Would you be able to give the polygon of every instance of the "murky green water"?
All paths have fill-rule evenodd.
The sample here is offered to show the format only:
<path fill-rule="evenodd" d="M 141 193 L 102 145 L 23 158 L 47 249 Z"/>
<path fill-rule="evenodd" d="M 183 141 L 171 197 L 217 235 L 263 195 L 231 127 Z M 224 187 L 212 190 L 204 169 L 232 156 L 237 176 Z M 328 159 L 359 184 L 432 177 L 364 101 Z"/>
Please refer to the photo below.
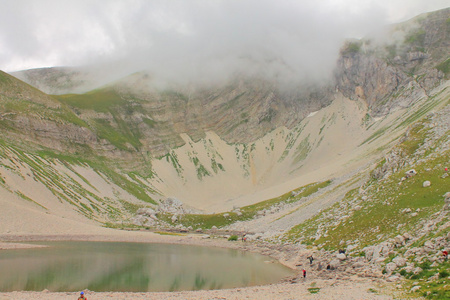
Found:
<path fill-rule="evenodd" d="M 49 248 L 13 250 L 0 250 L 0 291 L 17 291 L 21 290 L 40 291 L 47 289 L 51 291 L 78 291 L 86 288 L 95 291 L 166 291 L 212 289 L 228 288 L 273 283 L 291 274 L 290 270 L 267 257 L 235 250 L 179 245 L 128 243 L 85 242 L 48 242 Z"/>

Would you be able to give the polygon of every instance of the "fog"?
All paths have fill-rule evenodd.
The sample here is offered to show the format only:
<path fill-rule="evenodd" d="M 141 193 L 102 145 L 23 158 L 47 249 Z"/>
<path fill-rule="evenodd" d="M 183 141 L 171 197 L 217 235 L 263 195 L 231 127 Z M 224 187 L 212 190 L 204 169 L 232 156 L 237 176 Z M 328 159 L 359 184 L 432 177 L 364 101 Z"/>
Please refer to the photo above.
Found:
<path fill-rule="evenodd" d="M 6 71 L 55 66 L 94 66 L 107 69 L 108 74 L 124 75 L 143 70 L 162 81 L 189 82 L 199 82 L 225 79 L 236 74 L 254 75 L 286 82 L 325 80 L 331 73 L 344 38 L 359 38 L 389 23 L 401 21 L 423 12 L 445 7 L 447 1 L 435 0 L 384 0 L 372 1 L 344 0 L 302 1 L 284 0 L 270 1 L 266 0 L 190 1 L 177 0 L 167 1 L 155 1 L 135 0 L 131 1 L 59 0 L 13 0 L 0 2 L 0 69 Z"/>

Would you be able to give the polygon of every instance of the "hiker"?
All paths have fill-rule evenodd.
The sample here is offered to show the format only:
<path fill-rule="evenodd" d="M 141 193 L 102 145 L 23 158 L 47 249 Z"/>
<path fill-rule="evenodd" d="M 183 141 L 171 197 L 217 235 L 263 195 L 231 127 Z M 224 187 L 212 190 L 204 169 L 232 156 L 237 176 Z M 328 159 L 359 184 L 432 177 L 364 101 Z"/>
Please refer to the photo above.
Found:
<path fill-rule="evenodd" d="M 303 278 L 306 278 L 306 271 L 304 268 L 302 272 L 303 272 Z"/>
<path fill-rule="evenodd" d="M 312 255 L 308 256 L 307 258 L 310 262 L 310 264 L 311 266 L 314 259 Z"/>
<path fill-rule="evenodd" d="M 442 253 L 443 256 L 445 261 L 447 261 L 448 257 L 448 251 L 446 250 L 445 249 Z"/>
<path fill-rule="evenodd" d="M 80 295 L 78 299 L 79 300 L 87 300 L 87 296 L 86 298 L 83 291 L 82 292 L 81 290 Z"/>
<path fill-rule="evenodd" d="M 241 242 L 245 242 L 247 239 L 246 234 L 244 233 L 241 240 L 243 241 Z"/>

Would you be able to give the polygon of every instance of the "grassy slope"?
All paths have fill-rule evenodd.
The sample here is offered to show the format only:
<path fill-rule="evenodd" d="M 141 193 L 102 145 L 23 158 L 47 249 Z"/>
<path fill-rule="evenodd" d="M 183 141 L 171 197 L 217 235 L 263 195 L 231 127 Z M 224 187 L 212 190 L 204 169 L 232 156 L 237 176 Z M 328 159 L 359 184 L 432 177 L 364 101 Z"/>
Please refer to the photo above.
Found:
<path fill-rule="evenodd" d="M 354 255 L 360 255 L 363 248 L 389 239 L 406 232 L 413 233 L 422 227 L 425 222 L 436 217 L 441 211 L 444 204 L 443 195 L 450 190 L 450 178 L 446 177 L 444 168 L 449 166 L 450 151 L 448 147 L 449 130 L 429 147 L 422 147 L 425 143 L 430 141 L 432 132 L 430 120 L 427 118 L 412 125 L 401 141 L 391 152 L 400 158 L 398 164 L 384 169 L 393 173 L 378 180 L 375 172 L 370 180 L 361 188 L 349 191 L 343 200 L 328 209 L 321 212 L 307 221 L 292 228 L 284 237 L 284 241 L 298 242 L 324 249 L 333 250 L 341 249 L 351 245 L 355 247 L 349 254 Z M 447 288 L 450 282 L 448 275 L 449 262 L 431 266 L 431 263 L 426 260 L 419 263 L 423 270 L 418 274 L 405 274 L 400 270 L 400 274 L 412 280 L 409 284 L 412 288 L 412 282 L 419 279 L 423 286 L 421 290 L 431 299 L 444 299 L 449 296 Z M 438 229 L 421 238 L 415 246 L 422 246 L 425 241 L 437 236 L 445 236 L 449 231 L 448 227 L 443 229 Z M 417 171 L 417 175 L 404 180 L 405 172 L 413 168 Z M 383 160 L 379 163 L 378 168 L 388 166 L 389 162 Z M 427 285 L 427 279 L 437 274 L 438 278 Z M 431 181 L 431 187 L 423 187 L 423 181 Z M 440 224 L 450 221 L 448 212 Z M 385 262 L 390 261 L 392 257 Z"/>
<path fill-rule="evenodd" d="M 88 122 L 88 126 L 97 134 L 100 139 L 104 139 L 108 141 L 117 148 L 123 150 L 128 150 L 128 144 L 137 149 L 142 145 L 139 139 L 140 133 L 136 126 L 124 121 L 122 112 L 127 112 L 132 113 L 136 108 L 130 110 L 130 103 L 122 98 L 117 92 L 107 89 L 99 89 L 83 94 L 73 94 L 54 96 L 57 99 L 75 111 L 82 110 L 87 110 L 112 116 L 112 121 L 102 118 L 95 118 Z"/>

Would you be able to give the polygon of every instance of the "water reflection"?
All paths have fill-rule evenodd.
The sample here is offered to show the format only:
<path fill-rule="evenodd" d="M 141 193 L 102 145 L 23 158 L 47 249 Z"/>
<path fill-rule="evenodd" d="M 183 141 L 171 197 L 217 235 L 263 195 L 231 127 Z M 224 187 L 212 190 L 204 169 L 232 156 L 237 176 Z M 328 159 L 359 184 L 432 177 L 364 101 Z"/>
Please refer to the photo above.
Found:
<path fill-rule="evenodd" d="M 46 289 L 53 291 L 76 291 L 87 288 L 94 291 L 131 291 L 135 292 L 154 291 L 171 291 L 227 288 L 272 283 L 290 274 L 290 270 L 276 263 L 266 263 L 267 257 L 229 249 L 221 249 L 180 245 L 124 243 L 78 242 L 56 242 L 47 244 L 52 247 L 45 248 L 14 250 L 4 250 L 0 252 L 0 291 L 32 290 L 37 292 Z"/>

